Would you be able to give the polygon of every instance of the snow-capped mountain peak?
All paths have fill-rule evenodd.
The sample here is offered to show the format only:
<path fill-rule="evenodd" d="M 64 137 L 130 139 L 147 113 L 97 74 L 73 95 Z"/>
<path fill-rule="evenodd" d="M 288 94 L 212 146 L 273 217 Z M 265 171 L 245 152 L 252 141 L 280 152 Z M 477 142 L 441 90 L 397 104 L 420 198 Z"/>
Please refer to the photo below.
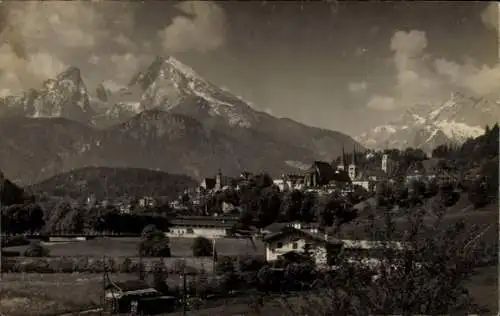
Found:
<path fill-rule="evenodd" d="M 500 106 L 498 102 L 482 98 L 471 97 L 459 92 L 451 93 L 449 99 L 436 106 L 418 106 L 408 109 L 406 113 L 401 116 L 389 125 L 382 125 L 360 135 L 357 140 L 373 148 L 381 148 L 388 146 L 396 148 L 417 147 L 430 151 L 437 146 L 446 143 L 462 143 L 469 138 L 478 136 L 484 133 L 484 126 L 496 123 L 500 117 Z"/>
<path fill-rule="evenodd" d="M 70 67 L 55 77 L 45 81 L 40 89 L 31 89 L 20 94 L 22 95 L 4 98 L 2 102 L 7 105 L 10 113 L 30 117 L 45 117 L 49 118 L 58 117 L 62 117 L 88 124 L 94 112 L 90 106 L 88 91 L 81 77 L 80 70 L 75 67 Z"/>
<path fill-rule="evenodd" d="M 157 57 L 153 63 L 145 70 L 134 76 L 125 90 L 120 92 L 121 96 L 114 97 L 113 106 L 108 110 L 108 114 L 117 120 L 126 119 L 145 110 L 158 109 L 192 115 L 196 112 L 201 113 L 205 112 L 207 116 L 225 119 L 230 126 L 250 127 L 254 118 L 252 109 L 245 101 L 226 90 L 220 88 L 205 79 L 190 67 L 173 57 Z"/>

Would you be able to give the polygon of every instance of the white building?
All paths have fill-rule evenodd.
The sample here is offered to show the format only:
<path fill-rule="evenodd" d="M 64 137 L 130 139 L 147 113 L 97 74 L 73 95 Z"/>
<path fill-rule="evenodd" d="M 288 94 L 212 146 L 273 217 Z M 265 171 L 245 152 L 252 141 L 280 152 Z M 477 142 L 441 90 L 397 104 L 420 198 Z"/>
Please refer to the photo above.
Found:
<path fill-rule="evenodd" d="M 266 261 L 270 262 L 278 260 L 282 256 L 288 253 L 293 252 L 304 253 L 308 247 L 312 255 L 315 263 L 319 266 L 324 266 L 328 264 L 328 256 L 333 253 L 333 248 L 339 248 L 341 244 L 330 240 L 327 235 L 321 236 L 320 234 L 316 234 L 300 229 L 300 225 L 293 227 L 286 227 L 281 231 L 264 237 L 264 241 L 266 245 Z"/>
<path fill-rule="evenodd" d="M 294 227 L 286 227 L 276 233 L 265 236 L 264 241 L 266 245 L 266 260 L 270 262 L 278 260 L 282 256 L 288 253 L 293 252 L 304 253 L 308 246 L 315 262 L 319 266 L 332 265 L 334 258 L 341 248 L 355 256 L 364 253 L 369 250 L 386 248 L 390 247 L 397 250 L 404 250 L 404 245 L 400 242 L 395 241 L 383 243 L 378 241 L 365 240 L 341 239 L 333 238 L 327 234 L 315 233 L 305 230 L 299 224 Z M 371 258 L 367 256 L 364 261 L 372 263 L 378 262 L 378 258 Z"/>
<path fill-rule="evenodd" d="M 231 229 L 237 222 L 237 218 L 225 216 L 180 216 L 172 220 L 172 226 L 166 235 L 170 237 L 191 237 L 193 238 L 201 236 L 209 239 L 226 237 L 229 233 Z"/>

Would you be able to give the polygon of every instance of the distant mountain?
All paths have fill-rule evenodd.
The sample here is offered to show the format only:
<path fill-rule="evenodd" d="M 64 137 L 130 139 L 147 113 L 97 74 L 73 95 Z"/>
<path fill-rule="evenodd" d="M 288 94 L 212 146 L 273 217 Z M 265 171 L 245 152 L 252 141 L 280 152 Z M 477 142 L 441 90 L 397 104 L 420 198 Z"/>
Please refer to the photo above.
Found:
<path fill-rule="evenodd" d="M 61 172 L 84 166 L 87 161 L 80 155 L 94 138 L 96 131 L 92 128 L 83 124 L 62 118 L 38 118 L 12 117 L 0 119 L 0 167 L 8 178 L 16 183 L 26 185 L 49 177 Z"/>
<path fill-rule="evenodd" d="M 33 92 L 35 102 L 25 94 L 20 97 L 10 97 L 0 125 L 1 140 L 0 149 L 4 154 L 0 159 L 0 165 L 11 178 L 20 183 L 29 184 L 43 180 L 58 173 L 89 166 L 99 166 L 133 168 L 144 168 L 186 174 L 198 178 L 215 174 L 219 168 L 228 175 L 235 175 L 244 170 L 255 172 L 266 171 L 274 175 L 285 172 L 294 172 L 316 160 L 330 161 L 340 155 L 342 146 L 349 148 L 360 147 L 352 138 L 341 133 L 307 126 L 289 119 L 280 119 L 254 109 L 244 100 L 202 78 L 193 70 L 171 57 L 156 59 L 148 68 L 134 76 L 127 87 L 113 94 L 102 85 L 97 88 L 94 96 L 89 96 L 77 69 L 72 68 L 45 83 L 45 88 Z"/>
<path fill-rule="evenodd" d="M 127 168 L 87 167 L 60 174 L 50 178 L 27 188 L 35 194 L 45 194 L 49 196 L 78 198 L 94 196 L 97 200 L 108 199 L 114 199 L 127 196 L 132 196 L 140 197 L 144 196 L 176 198 L 183 193 L 185 189 L 192 188 L 197 186 L 197 181 L 187 176 L 171 174 L 151 170 L 135 168 Z"/>
<path fill-rule="evenodd" d="M 491 100 L 484 98 L 474 98 L 458 93 L 453 93 L 448 100 L 439 106 L 425 105 L 417 105 L 412 108 L 395 120 L 387 124 L 379 126 L 368 132 L 362 134 L 356 139 L 364 145 L 370 148 L 404 148 L 409 147 L 420 148 L 429 151 L 440 145 L 447 144 L 463 144 L 467 139 L 477 137 L 483 134 L 485 125 L 491 126 L 500 120 L 500 100 Z"/>
<path fill-rule="evenodd" d="M 91 123 L 91 117 L 96 114 L 90 105 L 87 89 L 81 77 L 79 69 L 71 67 L 54 78 L 46 80 L 40 89 L 33 89 L 16 96 L 9 96 L 0 100 L 0 115 L 5 116 L 17 116 L 39 118 L 65 118 L 87 124 Z"/>
<path fill-rule="evenodd" d="M 192 69 L 172 57 L 167 58 L 158 58 L 145 70 L 135 75 L 127 87 L 109 98 L 114 104 L 108 109 L 107 115 L 112 123 L 122 122 L 145 110 L 152 109 L 157 109 L 168 112 L 185 115 L 196 119 L 202 123 L 205 128 L 227 134 L 247 142 L 257 135 L 268 139 L 274 142 L 285 143 L 293 147 L 300 147 L 305 154 L 306 162 L 310 161 L 309 156 L 329 161 L 340 154 L 342 145 L 352 148 L 357 143 L 347 135 L 337 132 L 307 126 L 289 119 L 278 119 L 264 112 L 257 111 L 250 106 L 248 102 L 226 90 L 220 88 L 203 78 Z"/>

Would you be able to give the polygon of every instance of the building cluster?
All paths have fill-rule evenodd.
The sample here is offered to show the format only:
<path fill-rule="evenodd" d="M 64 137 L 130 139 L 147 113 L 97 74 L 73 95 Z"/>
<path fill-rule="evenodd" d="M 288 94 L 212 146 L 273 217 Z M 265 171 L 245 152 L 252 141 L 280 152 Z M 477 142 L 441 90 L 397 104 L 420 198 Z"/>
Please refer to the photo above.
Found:
<path fill-rule="evenodd" d="M 99 200 L 93 195 L 89 195 L 85 200 L 84 205 L 88 207 L 114 207 L 122 213 L 129 213 L 137 208 L 143 208 L 141 209 L 151 208 L 159 205 L 160 201 L 150 196 L 144 196 L 136 198 L 128 198 L 106 199 Z"/>
<path fill-rule="evenodd" d="M 335 190 L 347 191 L 351 190 L 356 186 L 360 186 L 369 191 L 374 189 L 377 182 L 387 178 L 391 162 L 386 154 L 382 156 L 382 163 L 380 169 L 371 170 L 360 168 L 356 161 L 356 150 L 353 150 L 352 159 L 348 164 L 344 150 L 342 150 L 341 160 L 339 164 L 335 165 L 324 161 L 314 161 L 309 169 L 301 173 L 294 173 L 282 174 L 280 177 L 273 180 L 274 184 L 282 191 L 300 190 L 303 191 L 331 192 Z M 232 188 L 239 191 L 241 184 L 248 180 L 251 174 L 247 172 L 242 173 L 240 177 L 234 178 L 223 176 L 220 170 L 214 178 L 206 178 L 201 181 L 199 191 L 200 192 L 208 193 Z"/>

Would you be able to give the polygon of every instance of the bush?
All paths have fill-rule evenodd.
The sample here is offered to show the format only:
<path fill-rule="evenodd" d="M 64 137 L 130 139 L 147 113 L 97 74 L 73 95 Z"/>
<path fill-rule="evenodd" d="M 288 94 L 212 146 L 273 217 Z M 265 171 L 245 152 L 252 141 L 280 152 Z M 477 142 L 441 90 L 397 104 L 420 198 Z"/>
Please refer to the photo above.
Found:
<path fill-rule="evenodd" d="M 244 272 L 255 272 L 259 271 L 262 267 L 266 265 L 266 261 L 263 259 L 258 257 L 252 256 L 246 256 L 238 258 L 238 267 L 239 271 Z"/>
<path fill-rule="evenodd" d="M 347 254 L 339 254 L 337 267 L 328 282 L 324 283 L 318 291 L 310 292 L 303 296 L 303 303 L 288 305 L 287 315 L 317 314 L 322 315 L 352 315 L 397 314 L 409 315 L 420 314 L 436 315 L 441 314 L 466 314 L 477 313 L 477 309 L 472 303 L 464 284 L 474 271 L 474 267 L 478 264 L 478 229 L 467 229 L 464 221 L 451 224 L 444 219 L 444 212 L 437 213 L 433 223 L 424 220 L 428 210 L 421 208 L 408 215 L 407 221 L 409 225 L 403 229 L 401 240 L 406 247 L 403 252 L 386 246 L 378 255 L 379 260 L 376 269 L 369 267 L 358 258 L 352 258 L 354 262 L 347 261 Z M 390 242 L 397 233 L 397 226 L 389 214 L 384 221 L 371 223 L 370 229 L 375 232 L 379 232 L 383 242 Z M 271 280 L 269 271 L 262 271 L 258 274 L 263 281 Z M 375 280 L 372 276 L 375 271 L 379 277 Z M 263 284 L 274 284 L 268 281 Z M 291 270 L 287 273 L 293 274 Z"/>
<path fill-rule="evenodd" d="M 89 258 L 87 257 L 81 257 L 83 258 L 79 258 L 74 262 L 73 267 L 73 272 L 80 272 L 78 273 L 88 272 L 89 264 Z"/>
<path fill-rule="evenodd" d="M 193 256 L 196 257 L 208 257 L 213 255 L 213 246 L 212 242 L 208 239 L 204 237 L 199 236 L 194 239 L 192 246 Z"/>
<path fill-rule="evenodd" d="M 45 247 L 39 243 L 33 242 L 28 247 L 24 252 L 23 255 L 26 257 L 47 257 L 49 256 L 49 252 L 48 248 Z"/>
<path fill-rule="evenodd" d="M 127 257 L 123 261 L 119 266 L 119 271 L 122 273 L 131 273 L 132 271 L 132 263 L 131 259 Z"/>
<path fill-rule="evenodd" d="M 164 233 L 152 225 L 148 225 L 143 229 L 141 242 L 140 242 L 138 251 L 140 256 L 147 257 L 171 257 L 171 252 L 169 246 L 169 240 Z"/>
<path fill-rule="evenodd" d="M 25 246 L 30 244 L 31 243 L 25 236 L 21 235 L 16 235 L 18 236 L 12 236 L 5 239 L 7 240 L 3 241 L 2 239 L 2 243 L 3 247 L 10 247 Z"/>

